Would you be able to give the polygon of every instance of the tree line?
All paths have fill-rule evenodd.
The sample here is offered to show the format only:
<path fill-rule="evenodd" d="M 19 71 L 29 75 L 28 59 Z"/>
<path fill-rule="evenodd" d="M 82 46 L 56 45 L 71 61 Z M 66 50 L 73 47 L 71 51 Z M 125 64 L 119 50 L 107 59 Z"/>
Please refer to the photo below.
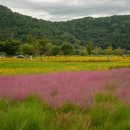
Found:
<path fill-rule="evenodd" d="M 129 54 L 130 52 L 130 51 L 126 50 L 127 49 L 123 49 L 120 47 L 113 49 L 113 48 L 111 44 L 104 49 L 102 47 L 94 46 L 94 43 L 91 41 L 85 43 L 87 44 L 83 45 L 80 45 L 76 43 L 72 44 L 68 42 L 70 41 L 64 40 L 63 43 L 60 45 L 56 45 L 52 44 L 51 40 L 47 39 L 34 39 L 32 35 L 33 34 L 28 34 L 26 40 L 26 41 L 24 44 L 23 42 L 18 40 L 12 39 L 2 42 L 0 42 L 0 55 L 14 56 L 17 55 L 37 55 L 42 57 L 43 56 L 48 56 L 69 55 L 116 55 L 120 56 L 125 54 Z"/>

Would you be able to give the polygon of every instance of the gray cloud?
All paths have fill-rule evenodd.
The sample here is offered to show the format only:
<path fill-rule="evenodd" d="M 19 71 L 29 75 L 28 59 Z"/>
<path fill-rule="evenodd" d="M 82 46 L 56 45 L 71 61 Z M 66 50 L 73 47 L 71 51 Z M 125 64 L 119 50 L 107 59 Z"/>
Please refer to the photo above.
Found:
<path fill-rule="evenodd" d="M 0 4 L 3 5 L 4 5 L 10 8 L 14 11 L 24 14 L 43 19 L 50 20 L 54 21 L 67 20 L 75 18 L 83 17 L 88 16 L 97 16 L 95 17 L 101 16 L 105 16 L 121 14 L 130 14 L 130 9 L 129 4 L 130 6 L 130 0 L 73 0 L 69 1 L 65 0 L 0 0 Z"/>

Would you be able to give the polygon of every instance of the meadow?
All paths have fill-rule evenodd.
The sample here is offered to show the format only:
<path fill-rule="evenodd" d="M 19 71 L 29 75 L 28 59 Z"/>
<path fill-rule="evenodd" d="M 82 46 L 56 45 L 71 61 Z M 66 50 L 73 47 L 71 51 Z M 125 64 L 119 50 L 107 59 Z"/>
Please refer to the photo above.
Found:
<path fill-rule="evenodd" d="M 0 59 L 0 130 L 119 130 L 130 130 L 130 62 L 130 57 L 125 58 L 112 56 L 113 57 L 104 57 L 44 57 L 42 63 L 39 58 L 35 58 L 31 61 L 28 59 L 22 59 L 6 58 Z"/>
<path fill-rule="evenodd" d="M 114 56 L 111 58 L 112 57 L 102 56 L 93 57 L 95 56 L 89 57 L 88 55 L 87 57 L 83 56 L 70 56 L 66 57 L 64 56 L 60 57 L 62 56 L 55 57 L 54 56 L 50 57 L 44 57 L 42 62 L 41 62 L 39 57 L 33 58 L 32 62 L 28 59 L 24 59 L 6 58 L 0 59 L 0 75 L 7 75 L 26 74 L 34 74 L 43 73 L 56 72 L 77 71 L 96 70 L 108 70 L 114 68 L 124 68 L 130 67 L 130 57 L 126 58 L 125 58 Z"/>

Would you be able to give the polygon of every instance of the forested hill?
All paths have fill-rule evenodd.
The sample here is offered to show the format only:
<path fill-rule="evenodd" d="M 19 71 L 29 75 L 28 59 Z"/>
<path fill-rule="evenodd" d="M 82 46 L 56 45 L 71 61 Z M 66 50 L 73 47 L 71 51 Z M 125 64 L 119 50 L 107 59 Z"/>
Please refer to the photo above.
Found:
<path fill-rule="evenodd" d="M 72 44 L 76 43 L 81 44 L 85 44 L 90 41 L 92 41 L 95 46 L 99 46 L 105 48 L 110 44 L 115 48 L 119 47 L 123 48 L 130 49 L 130 15 L 114 16 L 110 17 L 106 17 L 96 18 L 88 17 L 80 19 L 73 20 L 65 22 L 53 22 L 42 20 L 38 20 L 38 19 L 12 12 L 11 10 L 6 7 L 2 6 L 0 6 L 0 41 L 4 41 L 11 38 L 16 39 L 18 39 L 24 42 L 26 42 L 26 38 L 29 33 L 31 33 L 32 34 L 34 39 L 39 39 L 48 38 L 54 44 L 61 45 L 65 39 L 66 40 Z"/>

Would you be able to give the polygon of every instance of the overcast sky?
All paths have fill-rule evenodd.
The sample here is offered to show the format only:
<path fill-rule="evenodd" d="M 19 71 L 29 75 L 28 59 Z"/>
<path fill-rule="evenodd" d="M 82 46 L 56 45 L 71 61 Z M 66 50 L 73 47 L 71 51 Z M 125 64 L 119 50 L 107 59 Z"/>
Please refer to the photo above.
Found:
<path fill-rule="evenodd" d="M 104 16 L 128 14 L 130 14 L 130 0 L 0 0 L 0 4 L 3 5 L 4 5 L 10 8 L 14 11 L 23 14 L 38 18 L 47 20 L 56 21 L 70 20 L 71 19 L 89 16 L 97 17 Z"/>

